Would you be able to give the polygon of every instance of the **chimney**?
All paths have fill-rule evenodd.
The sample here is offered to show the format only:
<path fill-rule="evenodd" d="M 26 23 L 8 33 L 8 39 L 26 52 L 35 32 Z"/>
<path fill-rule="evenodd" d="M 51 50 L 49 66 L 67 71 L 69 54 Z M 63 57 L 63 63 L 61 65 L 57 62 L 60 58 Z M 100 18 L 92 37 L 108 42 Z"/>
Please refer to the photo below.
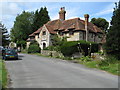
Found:
<path fill-rule="evenodd" d="M 59 19 L 63 21 L 64 19 L 65 21 L 65 16 L 66 10 L 65 12 L 65 7 L 61 7 L 59 13 Z"/>
<path fill-rule="evenodd" d="M 88 41 L 88 26 L 89 18 L 89 14 L 86 14 L 84 15 L 85 19 L 85 24 L 86 36 L 86 41 Z"/>

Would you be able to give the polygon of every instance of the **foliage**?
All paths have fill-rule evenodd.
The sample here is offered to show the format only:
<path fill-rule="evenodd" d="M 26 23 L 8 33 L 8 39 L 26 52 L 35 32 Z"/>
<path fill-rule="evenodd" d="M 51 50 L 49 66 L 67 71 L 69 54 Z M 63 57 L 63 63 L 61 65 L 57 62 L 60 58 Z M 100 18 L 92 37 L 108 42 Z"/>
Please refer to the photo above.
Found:
<path fill-rule="evenodd" d="M 5 46 L 9 44 L 9 35 L 7 30 L 5 26 L 1 23 L 0 24 L 0 43 L 3 45 L 0 45 L 1 46 Z M 1 40 L 2 40 L 2 41 L 1 42 Z"/>
<path fill-rule="evenodd" d="M 120 38 L 120 0 L 118 4 L 116 2 L 116 7 L 114 9 L 112 18 L 111 23 L 111 25 L 108 31 L 107 38 L 106 36 L 106 41 L 105 48 L 108 55 L 112 55 L 117 57 L 117 59 L 120 59 L 120 42 L 119 44 Z"/>
<path fill-rule="evenodd" d="M 28 35 L 32 33 L 31 27 L 32 28 L 31 26 L 33 22 L 33 13 L 23 11 L 22 14 L 18 15 L 15 20 L 14 23 L 14 25 L 11 31 L 11 39 L 12 41 L 17 43 L 18 46 L 23 46 L 24 48 L 26 43 L 25 42 L 28 37 Z"/>
<path fill-rule="evenodd" d="M 86 56 L 92 52 L 93 54 L 93 52 L 97 52 L 98 50 L 98 44 L 93 42 L 79 41 L 68 41 L 70 42 L 65 42 L 62 46 L 61 44 L 60 50 L 63 54 L 65 56 L 72 56 L 73 53 L 78 52 L 82 52 L 82 54 Z"/>
<path fill-rule="evenodd" d="M 67 40 L 66 41 L 66 37 L 61 38 L 59 37 L 57 36 L 59 35 L 53 35 L 51 36 L 52 46 L 49 46 L 44 49 L 45 50 L 56 51 L 60 51 L 60 46 L 64 44 Z"/>
<path fill-rule="evenodd" d="M 84 62 L 92 61 L 92 59 L 88 56 L 84 56 L 79 59 Z"/>
<path fill-rule="evenodd" d="M 5 67 L 4 60 L 3 62 L 0 58 L 0 76 L 1 74 L 0 79 L 0 85 L 2 80 L 2 89 L 4 90 L 5 87 L 6 89 L 7 81 L 7 71 Z"/>
<path fill-rule="evenodd" d="M 38 43 L 36 42 L 32 42 L 34 43 L 31 43 L 28 49 L 28 53 L 40 53 L 41 50 Z"/>
<path fill-rule="evenodd" d="M 91 22 L 97 26 L 98 27 L 102 29 L 100 30 L 104 30 L 102 31 L 107 32 L 108 27 L 109 25 L 108 21 L 105 20 L 107 19 L 101 18 L 93 18 L 92 17 Z"/>
<path fill-rule="evenodd" d="M 80 62 L 90 68 L 97 68 L 103 70 L 104 70 L 111 73 L 116 75 L 120 75 L 119 68 L 120 61 L 114 57 L 112 56 L 107 56 L 105 60 L 95 60 L 97 61 L 91 60 L 93 61 L 88 61 L 84 62 L 86 60 L 82 60 L 84 61 L 82 62 Z M 80 60 L 81 60 L 81 59 L 80 58 Z"/>
<path fill-rule="evenodd" d="M 35 12 L 33 22 L 32 28 L 33 30 L 32 29 L 33 32 L 37 30 L 41 27 L 46 23 L 49 21 L 50 21 L 50 16 L 49 18 L 48 12 L 46 6 L 44 9 L 42 6 L 39 12 L 38 8 Z"/>

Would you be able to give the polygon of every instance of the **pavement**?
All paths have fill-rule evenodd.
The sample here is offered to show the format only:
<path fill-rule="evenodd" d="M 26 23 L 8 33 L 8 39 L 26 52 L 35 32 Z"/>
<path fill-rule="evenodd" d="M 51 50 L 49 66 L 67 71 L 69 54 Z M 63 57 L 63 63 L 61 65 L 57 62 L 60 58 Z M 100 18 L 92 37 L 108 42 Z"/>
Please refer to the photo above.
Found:
<path fill-rule="evenodd" d="M 45 57 L 35 55 L 23 54 L 19 54 L 19 60 L 9 60 L 5 61 L 6 67 L 8 70 L 10 76 L 11 84 L 9 87 L 10 88 L 118 88 L 118 76 L 110 74 L 104 71 L 95 69 L 88 68 L 83 65 L 75 63 L 72 63 L 72 62 L 59 59 L 57 59 Z"/>

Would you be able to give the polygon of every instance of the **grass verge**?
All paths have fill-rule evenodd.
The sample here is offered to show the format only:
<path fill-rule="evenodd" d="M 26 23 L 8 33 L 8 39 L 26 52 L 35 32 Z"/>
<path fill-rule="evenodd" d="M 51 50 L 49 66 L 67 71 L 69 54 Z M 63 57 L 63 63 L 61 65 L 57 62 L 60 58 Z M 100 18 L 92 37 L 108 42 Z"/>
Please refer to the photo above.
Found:
<path fill-rule="evenodd" d="M 0 81 L 2 88 L 2 90 L 4 90 L 5 87 L 6 89 L 7 83 L 7 70 L 6 70 L 4 61 L 1 59 L 0 60 Z"/>
<path fill-rule="evenodd" d="M 119 66 L 120 64 L 120 60 L 116 60 L 115 58 L 111 56 L 112 57 L 108 57 L 104 60 L 100 60 L 94 61 L 95 60 L 89 61 L 83 62 L 83 61 L 79 64 L 84 64 L 86 66 L 90 68 L 95 68 L 106 71 L 112 74 L 120 76 Z"/>

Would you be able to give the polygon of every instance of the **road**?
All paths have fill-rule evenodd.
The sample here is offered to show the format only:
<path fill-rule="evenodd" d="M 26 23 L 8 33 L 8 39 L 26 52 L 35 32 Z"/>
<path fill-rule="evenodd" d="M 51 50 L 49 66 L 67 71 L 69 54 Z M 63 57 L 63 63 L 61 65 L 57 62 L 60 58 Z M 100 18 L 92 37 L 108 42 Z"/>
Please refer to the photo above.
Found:
<path fill-rule="evenodd" d="M 6 67 L 8 70 L 11 80 L 11 88 L 118 88 L 118 77 L 116 76 L 100 70 L 95 69 L 91 69 L 84 66 L 80 64 L 72 63 L 73 62 L 57 59 L 56 59 L 45 57 L 35 55 L 21 54 L 20 53 L 19 58 L 22 58 L 18 60 L 9 60 L 5 61 L 6 65 Z"/>

